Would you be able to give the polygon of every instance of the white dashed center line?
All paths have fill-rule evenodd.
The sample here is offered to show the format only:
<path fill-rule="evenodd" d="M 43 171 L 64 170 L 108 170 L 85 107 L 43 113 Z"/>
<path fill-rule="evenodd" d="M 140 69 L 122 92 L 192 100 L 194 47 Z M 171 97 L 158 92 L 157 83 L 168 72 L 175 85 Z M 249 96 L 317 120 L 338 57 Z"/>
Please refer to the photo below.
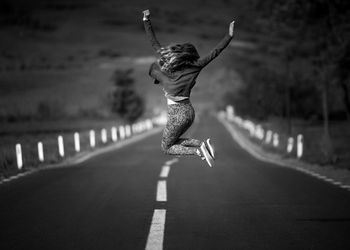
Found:
<path fill-rule="evenodd" d="M 161 250 L 163 249 L 164 231 L 165 227 L 166 211 L 165 209 L 155 209 L 154 212 L 150 229 L 146 245 L 146 250 Z"/>
<path fill-rule="evenodd" d="M 177 162 L 178 160 L 179 159 L 175 158 L 171 160 L 170 160 L 165 163 L 167 165 L 171 165 Z"/>
<path fill-rule="evenodd" d="M 166 214 L 166 209 L 155 209 L 153 215 L 150 229 L 146 245 L 146 250 L 162 250 L 163 248 L 164 234 Z M 159 180 L 157 186 L 156 202 L 167 202 L 167 185 L 166 180 Z M 174 159 L 167 161 L 161 170 L 159 177 L 164 179 L 168 178 L 170 170 L 170 166 L 179 160 L 175 157 Z"/>
<path fill-rule="evenodd" d="M 163 165 L 160 175 L 161 178 L 167 178 L 169 174 L 170 168 L 170 166 L 165 165 L 164 167 Z"/>
<path fill-rule="evenodd" d="M 156 200 L 159 202 L 165 202 L 167 201 L 167 197 L 166 182 L 165 180 L 160 180 L 159 182 L 158 180 L 157 191 L 157 195 Z"/>

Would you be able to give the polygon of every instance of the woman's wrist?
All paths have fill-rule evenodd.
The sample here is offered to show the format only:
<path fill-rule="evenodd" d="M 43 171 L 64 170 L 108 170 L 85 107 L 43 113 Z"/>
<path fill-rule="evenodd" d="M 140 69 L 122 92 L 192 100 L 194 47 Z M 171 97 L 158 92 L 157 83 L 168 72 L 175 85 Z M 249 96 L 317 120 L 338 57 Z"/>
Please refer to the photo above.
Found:
<path fill-rule="evenodd" d="M 143 13 L 143 21 L 148 21 L 150 16 L 150 11 L 148 10 L 144 10 Z"/>

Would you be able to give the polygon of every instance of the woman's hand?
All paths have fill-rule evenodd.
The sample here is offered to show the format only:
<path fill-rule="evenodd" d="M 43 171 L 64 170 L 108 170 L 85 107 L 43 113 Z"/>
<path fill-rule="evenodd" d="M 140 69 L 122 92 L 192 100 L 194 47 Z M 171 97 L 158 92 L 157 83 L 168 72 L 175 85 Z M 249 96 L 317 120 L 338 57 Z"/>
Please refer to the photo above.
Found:
<path fill-rule="evenodd" d="M 229 34 L 232 38 L 233 37 L 234 31 L 234 25 L 235 21 L 233 21 L 230 23 L 229 30 Z"/>
<path fill-rule="evenodd" d="M 150 11 L 147 9 L 148 10 L 144 10 L 143 13 L 144 17 L 143 15 L 143 21 L 145 21 L 149 20 L 150 15 Z"/>

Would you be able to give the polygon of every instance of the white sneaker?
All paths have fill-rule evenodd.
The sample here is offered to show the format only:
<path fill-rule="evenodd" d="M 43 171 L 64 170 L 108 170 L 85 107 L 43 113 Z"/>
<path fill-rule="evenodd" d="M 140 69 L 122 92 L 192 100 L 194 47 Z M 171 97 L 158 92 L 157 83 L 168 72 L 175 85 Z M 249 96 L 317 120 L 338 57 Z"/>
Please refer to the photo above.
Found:
<path fill-rule="evenodd" d="M 205 160 L 205 158 L 201 152 L 200 148 L 198 149 L 197 150 L 197 155 L 202 159 L 200 160 Z"/>
<path fill-rule="evenodd" d="M 204 142 L 203 142 L 200 147 L 201 153 L 203 157 L 204 155 L 205 159 L 210 167 L 213 167 L 213 158 L 211 157 L 209 152 Z"/>
<path fill-rule="evenodd" d="M 210 138 L 209 137 L 206 141 L 206 145 L 209 152 L 212 158 L 215 160 L 215 152 L 214 148 L 210 142 Z"/>

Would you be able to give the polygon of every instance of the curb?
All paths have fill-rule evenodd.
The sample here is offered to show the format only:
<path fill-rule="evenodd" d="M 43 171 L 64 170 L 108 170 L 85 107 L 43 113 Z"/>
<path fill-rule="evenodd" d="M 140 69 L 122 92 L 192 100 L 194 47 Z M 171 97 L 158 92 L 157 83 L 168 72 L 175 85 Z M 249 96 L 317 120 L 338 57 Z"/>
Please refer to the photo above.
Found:
<path fill-rule="evenodd" d="M 217 118 L 227 130 L 231 135 L 232 137 L 239 145 L 241 147 L 249 153 L 255 158 L 261 161 L 271 163 L 278 166 L 287 167 L 298 171 L 311 176 L 327 182 L 346 190 L 350 192 L 350 185 L 345 184 L 341 181 L 335 180 L 322 174 L 318 173 L 314 170 L 321 167 L 320 166 L 313 164 L 302 162 L 296 159 L 283 159 L 281 156 L 264 151 L 258 146 L 249 141 L 239 132 L 235 129 L 233 125 L 228 122 L 223 114 L 218 114 Z"/>

